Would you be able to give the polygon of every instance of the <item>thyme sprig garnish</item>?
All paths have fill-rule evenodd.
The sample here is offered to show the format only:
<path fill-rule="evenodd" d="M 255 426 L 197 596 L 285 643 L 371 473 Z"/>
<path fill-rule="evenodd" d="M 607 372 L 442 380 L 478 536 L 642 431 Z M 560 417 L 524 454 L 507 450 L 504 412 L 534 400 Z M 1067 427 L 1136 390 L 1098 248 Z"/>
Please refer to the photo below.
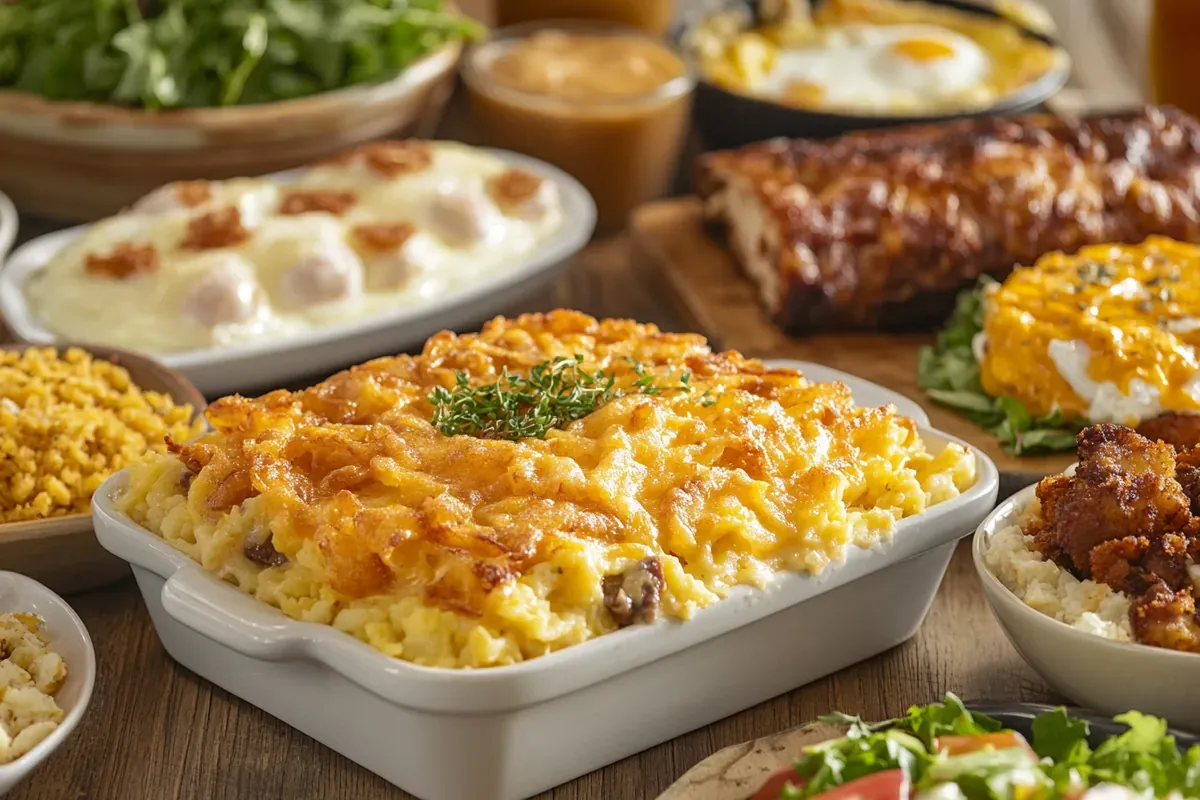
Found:
<path fill-rule="evenodd" d="M 583 355 L 546 360 L 531 368 L 528 376 L 510 374 L 505 369 L 496 383 L 471 387 L 469 376 L 461 371 L 455 376 L 455 388 L 436 387 L 428 397 L 434 408 L 433 423 L 444 436 L 468 435 L 482 438 L 516 440 L 527 438 L 543 438 L 551 429 L 559 429 L 590 414 L 614 399 L 629 394 L 659 395 L 669 392 L 691 393 L 691 372 L 684 372 L 675 384 L 662 385 L 653 371 L 631 358 L 627 358 L 637 379 L 628 390 L 617 387 L 617 374 L 600 369 L 590 372 L 582 367 Z M 708 391 L 701 398 L 702 405 L 709 406 L 717 401 Z"/>

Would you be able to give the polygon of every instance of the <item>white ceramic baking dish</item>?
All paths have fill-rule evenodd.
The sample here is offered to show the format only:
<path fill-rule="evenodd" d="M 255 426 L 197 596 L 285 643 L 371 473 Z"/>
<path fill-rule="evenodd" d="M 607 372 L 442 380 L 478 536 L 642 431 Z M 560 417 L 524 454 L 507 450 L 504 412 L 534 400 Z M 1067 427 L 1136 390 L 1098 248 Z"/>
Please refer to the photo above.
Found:
<path fill-rule="evenodd" d="M 300 379 L 329 374 L 348 365 L 418 346 L 435 332 L 477 323 L 508 307 L 547 283 L 590 238 L 595 226 L 595 205 L 586 189 L 568 174 L 546 163 L 508 151 L 484 149 L 507 163 L 554 182 L 560 193 L 564 221 L 559 231 L 515 268 L 439 296 L 418 307 L 409 307 L 351 322 L 327 326 L 284 339 L 173 353 L 145 353 L 186 376 L 208 397 L 293 384 Z M 22 285 L 48 264 L 56 254 L 86 230 L 84 225 L 36 238 L 13 251 L 0 273 L 0 313 L 17 339 L 39 344 L 54 344 L 61 338 L 40 324 L 26 300 Z M 282 181 L 295 171 L 270 176 Z"/>
<path fill-rule="evenodd" d="M 389 658 L 332 627 L 294 621 L 220 580 L 116 510 L 111 498 L 125 479 L 119 473 L 98 489 L 93 502 L 96 532 L 102 546 L 130 563 L 164 648 L 182 665 L 300 730 L 423 800 L 514 800 L 534 794 L 868 658 L 910 638 L 924 618 L 959 538 L 969 533 L 993 508 L 999 485 L 996 467 L 977 449 L 978 483 L 958 498 L 899 524 L 891 544 L 855 553 L 820 577 L 786 574 L 761 591 L 740 587 L 731 597 L 698 612 L 691 621 L 632 627 L 517 665 L 474 671 L 432 669 Z M 846 376 L 860 404 L 896 401 L 906 412 L 913 403 L 875 385 Z M 924 436 L 932 447 L 954 439 L 924 427 L 924 414 L 915 409 Z M 838 371 L 803 366 L 814 380 L 840 378 Z"/>

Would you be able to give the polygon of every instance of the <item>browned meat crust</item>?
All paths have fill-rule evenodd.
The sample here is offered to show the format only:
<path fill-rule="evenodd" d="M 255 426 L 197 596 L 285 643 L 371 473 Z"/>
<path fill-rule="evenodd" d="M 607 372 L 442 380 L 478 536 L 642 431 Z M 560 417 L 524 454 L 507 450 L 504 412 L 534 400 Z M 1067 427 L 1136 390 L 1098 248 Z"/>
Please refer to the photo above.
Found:
<path fill-rule="evenodd" d="M 1135 243 L 1154 233 L 1188 241 L 1200 236 L 1200 123 L 1175 109 L 1154 107 L 1135 113 L 1070 121 L 1046 115 L 973 119 L 952 123 L 851 134 L 831 141 L 777 140 L 701 156 L 696 169 L 696 191 L 705 202 L 705 218 L 726 234 L 744 270 L 759 284 L 766 306 L 778 324 L 791 333 L 866 328 L 905 329 L 935 327 L 949 311 L 956 293 L 984 273 L 1001 280 L 1018 264 L 1030 264 L 1046 252 L 1108 242 Z M 739 244 L 731 205 L 748 203 L 760 207 L 766 229 L 754 245 Z M 746 261 L 757 248 L 769 266 L 759 275 Z"/>
<path fill-rule="evenodd" d="M 1200 445 L 1200 414 L 1166 412 L 1158 416 L 1141 422 L 1137 427 L 1137 432 L 1149 439 L 1162 441 L 1179 449 L 1191 448 Z"/>
<path fill-rule="evenodd" d="M 1196 480 L 1185 486 L 1177 477 L 1200 464 L 1200 449 L 1190 448 L 1177 455 L 1171 444 L 1151 440 L 1126 427 L 1103 423 L 1081 431 L 1077 441 L 1079 463 L 1074 476 L 1059 475 L 1044 479 L 1036 489 L 1042 511 L 1024 529 L 1034 537 L 1034 548 L 1080 578 L 1092 578 L 1132 598 L 1131 623 L 1136 639 L 1145 644 L 1200 653 L 1200 619 L 1196 614 L 1193 586 L 1188 571 L 1188 558 L 1200 556 L 1200 516 L 1194 516 Z"/>

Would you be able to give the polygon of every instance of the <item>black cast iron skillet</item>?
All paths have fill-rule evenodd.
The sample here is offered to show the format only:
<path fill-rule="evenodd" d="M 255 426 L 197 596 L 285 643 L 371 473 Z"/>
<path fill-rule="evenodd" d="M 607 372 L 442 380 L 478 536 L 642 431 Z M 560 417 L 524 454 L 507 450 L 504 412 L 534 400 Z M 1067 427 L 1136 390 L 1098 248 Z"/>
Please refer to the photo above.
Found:
<path fill-rule="evenodd" d="M 698 70 L 694 116 L 706 147 L 713 149 L 731 148 L 776 137 L 801 138 L 830 138 L 852 131 L 935 122 L 989 115 L 1022 113 L 1037 108 L 1064 86 L 1070 75 L 1069 58 L 1064 58 L 1059 66 L 992 106 L 978 111 L 913 116 L 833 113 L 797 108 L 730 91 L 711 83 Z M 976 15 L 1003 18 L 996 10 L 964 0 L 909 0 L 953 8 Z M 711 6 L 704 13 L 686 16 L 675 33 L 675 43 L 681 46 L 687 31 L 713 12 Z M 1025 36 L 1051 45 L 1064 52 L 1060 43 L 1052 37 L 1030 30 L 1010 21 Z M 721 7 L 726 10 L 742 7 L 754 11 L 754 0 L 732 0 Z"/>

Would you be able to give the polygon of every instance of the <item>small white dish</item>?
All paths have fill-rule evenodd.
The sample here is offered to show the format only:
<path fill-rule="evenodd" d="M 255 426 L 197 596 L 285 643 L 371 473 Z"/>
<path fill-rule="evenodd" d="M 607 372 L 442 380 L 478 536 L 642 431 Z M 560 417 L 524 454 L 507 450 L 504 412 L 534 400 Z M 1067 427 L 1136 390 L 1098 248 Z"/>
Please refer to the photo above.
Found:
<path fill-rule="evenodd" d="M 86 711 L 93 689 L 96 673 L 94 649 L 89 635 L 81 620 L 63 599 L 38 582 L 13 572 L 0 571 L 0 612 L 27 612 L 39 615 L 45 622 L 52 650 L 62 656 L 68 671 L 66 680 L 55 699 L 66 714 L 58 728 L 29 752 L 9 764 L 0 765 L 0 796 L 4 795 L 22 781 L 52 754 L 70 735 Z"/>
<path fill-rule="evenodd" d="M 437 331 L 478 323 L 545 285 L 589 240 L 595 227 L 596 207 L 588 191 L 567 173 L 541 161 L 508 151 L 485 149 L 505 162 L 556 184 L 563 207 L 563 223 L 558 232 L 539 247 L 516 268 L 440 296 L 419 307 L 404 308 L 355 321 L 327 326 L 284 339 L 173 353 L 143 352 L 166 366 L 181 372 L 207 396 L 274 388 L 317 375 L 327 375 L 352 364 L 418 346 Z M 79 226 L 38 237 L 15 250 L 0 274 L 0 311 L 15 337 L 34 344 L 55 344 L 62 338 L 40 324 L 25 299 L 23 284 L 51 261 L 61 249 L 80 236 L 87 226 Z M 281 181 L 296 173 L 291 171 L 268 176 Z"/>
<path fill-rule="evenodd" d="M 0 267 L 4 264 L 5 259 L 13 245 L 17 236 L 19 220 L 18 213 L 11 199 L 4 193 L 0 191 Z"/>
<path fill-rule="evenodd" d="M 954 440 L 976 454 L 977 484 L 957 498 L 931 508 L 927 514 L 901 521 L 891 542 L 869 550 L 852 550 L 843 563 L 818 576 L 783 574 L 761 591 L 739 586 L 731 596 L 697 612 L 691 620 L 626 628 L 521 664 L 472 671 L 429 668 L 390 658 L 333 627 L 296 621 L 221 580 L 117 510 L 111 497 L 123 486 L 122 472 L 110 479 L 93 496 L 96 535 L 104 548 L 130 563 L 157 632 L 167 652 L 182 665 L 289 724 L 423 800 L 458 800 L 469 797 L 515 800 L 532 795 L 805 684 L 902 643 L 914 634 L 926 615 L 956 545 L 993 507 L 998 489 L 998 470 L 981 452 L 924 425 L 922 413 L 903 397 L 866 381 L 814 365 L 787 361 L 816 380 L 843 380 L 861 404 L 892 403 L 918 420 L 921 434 L 932 448 Z M 462 753 L 471 753 L 471 769 L 462 769 Z"/>
<path fill-rule="evenodd" d="M 1166 718 L 1174 727 L 1195 731 L 1200 730 L 1200 696 L 1193 689 L 1200 681 L 1200 655 L 1112 640 L 1073 627 L 1026 605 L 993 574 L 984 559 L 992 534 L 1018 522 L 1035 497 L 1036 483 L 1002 502 L 980 526 L 973 539 L 973 559 L 989 605 L 1011 643 L 1024 659 L 1058 692 L 1080 706 L 1111 715 L 1134 709 Z"/>

